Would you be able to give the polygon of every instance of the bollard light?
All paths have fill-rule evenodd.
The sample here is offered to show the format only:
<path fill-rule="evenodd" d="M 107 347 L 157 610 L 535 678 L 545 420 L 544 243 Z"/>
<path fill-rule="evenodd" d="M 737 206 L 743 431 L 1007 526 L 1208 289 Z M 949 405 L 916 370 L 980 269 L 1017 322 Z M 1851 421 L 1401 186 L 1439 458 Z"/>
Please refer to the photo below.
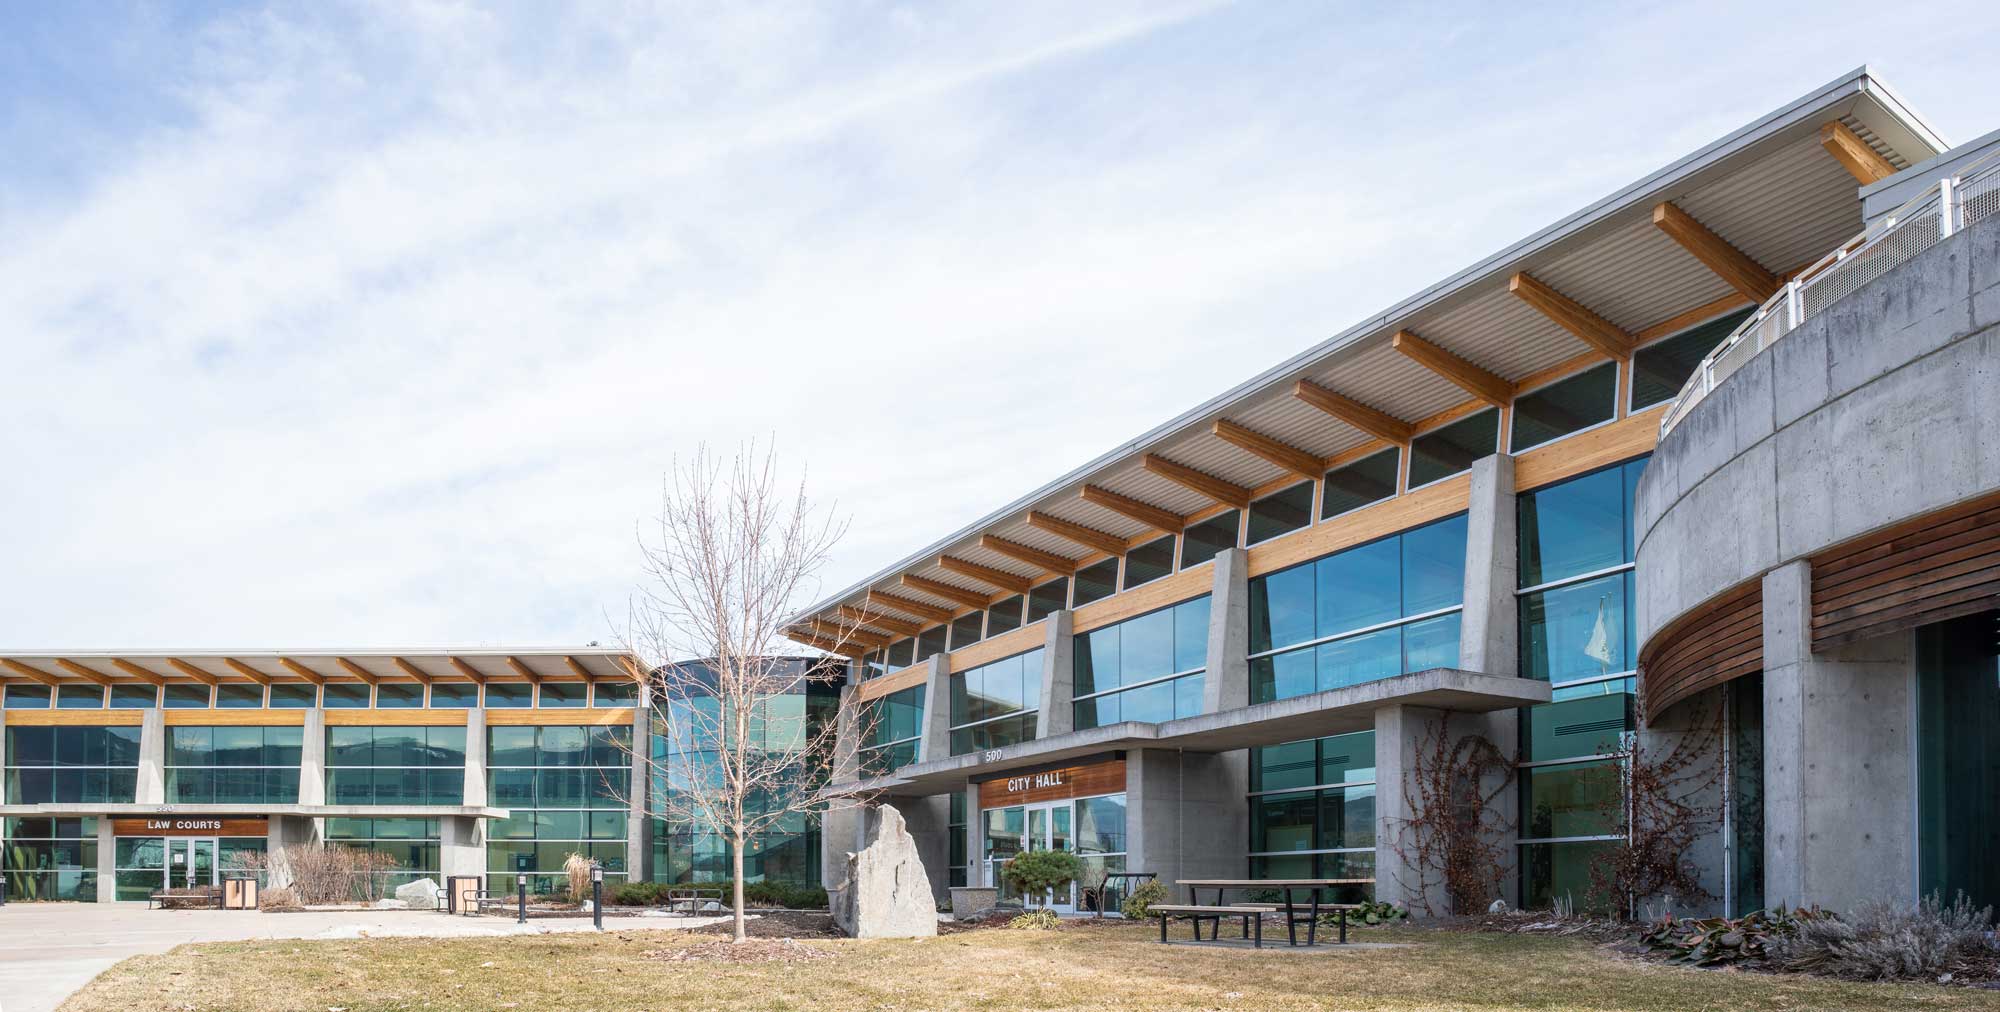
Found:
<path fill-rule="evenodd" d="M 602 892 L 604 876 L 604 868 L 600 861 L 593 860 L 591 864 L 592 898 L 593 921 L 595 929 L 601 931 L 603 927 L 603 897 Z"/>
<path fill-rule="evenodd" d="M 528 875 L 524 874 L 517 874 L 518 915 L 517 923 L 526 924 L 526 908 Z"/>

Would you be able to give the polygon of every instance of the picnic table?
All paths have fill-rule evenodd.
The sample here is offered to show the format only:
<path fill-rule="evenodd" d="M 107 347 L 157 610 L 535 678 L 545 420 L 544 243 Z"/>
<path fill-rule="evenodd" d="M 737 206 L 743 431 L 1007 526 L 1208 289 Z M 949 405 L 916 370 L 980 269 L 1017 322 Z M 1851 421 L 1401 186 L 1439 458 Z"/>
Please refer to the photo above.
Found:
<path fill-rule="evenodd" d="M 1321 909 L 1336 911 L 1339 916 L 1339 944 L 1346 944 L 1346 912 L 1358 908 L 1358 904 L 1321 904 L 1318 890 L 1328 887 L 1348 885 L 1374 885 L 1376 879 L 1366 878 L 1220 879 L 1179 879 L 1176 884 L 1188 887 L 1191 906 L 1200 907 L 1199 890 L 1215 889 L 1215 901 L 1207 907 L 1213 909 L 1224 908 L 1223 897 L 1228 890 L 1269 890 L 1281 892 L 1289 942 L 1296 947 L 1298 943 L 1296 927 L 1302 920 L 1307 926 L 1307 947 L 1316 944 L 1316 928 Z M 1300 911 L 1293 892 L 1301 889 L 1309 891 L 1309 901 L 1305 911 Z M 1238 904 L 1247 908 L 1251 904 Z"/>

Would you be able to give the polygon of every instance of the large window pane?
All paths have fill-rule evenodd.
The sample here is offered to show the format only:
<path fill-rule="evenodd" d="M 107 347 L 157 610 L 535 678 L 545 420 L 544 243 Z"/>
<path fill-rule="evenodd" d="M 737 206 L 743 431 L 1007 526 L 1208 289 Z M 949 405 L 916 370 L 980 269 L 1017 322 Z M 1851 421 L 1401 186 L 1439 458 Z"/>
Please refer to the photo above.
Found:
<path fill-rule="evenodd" d="M 1496 453 L 1498 436 L 1498 412 L 1492 408 L 1485 410 L 1415 438 L 1411 443 L 1408 486 L 1415 488 L 1467 470 L 1475 460 Z"/>
<path fill-rule="evenodd" d="M 1035 586 L 1028 596 L 1026 622 L 1031 623 L 1038 622 L 1052 613 L 1067 608 L 1068 578 L 1062 578 Z"/>
<path fill-rule="evenodd" d="M 1526 449 L 1610 420 L 1615 413 L 1617 362 L 1609 361 L 1514 399 L 1510 450 L 1517 453 Z"/>
<path fill-rule="evenodd" d="M 1019 595 L 1015 595 L 993 605 L 988 609 L 986 635 L 992 637 L 1020 627 L 1022 623 L 1023 598 Z"/>
<path fill-rule="evenodd" d="M 1322 691 L 1340 688 L 1395 676 L 1402 673 L 1401 628 L 1390 628 L 1323 644 L 1316 649 L 1318 671 L 1317 690 Z"/>
<path fill-rule="evenodd" d="M 1172 610 L 1161 610 L 1121 623 L 1120 658 L 1121 682 L 1129 684 L 1173 673 L 1174 624 Z"/>
<path fill-rule="evenodd" d="M 1624 845 L 1620 840 L 1529 845 L 1522 847 L 1521 908 L 1526 909 L 1548 909 L 1558 898 L 1573 903 L 1580 910 L 1587 909 L 1593 898 L 1591 868 L 1615 849 Z"/>
<path fill-rule="evenodd" d="M 1918 856 L 1920 891 L 1929 894 L 1964 890 L 1975 905 L 1992 905 L 2000 895 L 2000 816 L 2000 611 L 1989 611 L 1919 628 L 1917 632 L 1918 782 Z"/>
<path fill-rule="evenodd" d="M 1317 634 L 1324 636 L 1394 620 L 1401 616 L 1400 572 L 1400 538 L 1390 538 L 1345 551 L 1316 562 Z"/>
<path fill-rule="evenodd" d="M 1527 494 L 1518 498 L 1519 580 L 1522 587 L 1535 586 L 1609 568 L 1632 561 L 1625 548 L 1629 526 L 1625 467 L 1606 469 Z"/>
<path fill-rule="evenodd" d="M 1521 770 L 1521 838 L 1526 839 L 1560 838 L 1612 834 L 1622 832 L 1620 773 L 1616 759 L 1529 768 Z"/>
<path fill-rule="evenodd" d="M 1082 569 L 1075 573 L 1074 606 L 1078 607 L 1109 596 L 1115 592 L 1118 563 L 1118 558 L 1107 558 Z"/>
<path fill-rule="evenodd" d="M 1403 533 L 1399 539 L 1402 545 L 1402 614 L 1408 617 L 1462 604 L 1464 584 L 1464 569 L 1467 539 L 1467 519 L 1463 514 Z"/>
<path fill-rule="evenodd" d="M 1240 522 L 1240 511 L 1232 509 L 1202 521 L 1185 529 L 1182 536 L 1181 565 L 1183 569 L 1208 561 L 1221 551 L 1236 547 Z"/>
<path fill-rule="evenodd" d="M 1522 596 L 1519 603 L 1522 676 L 1556 683 L 1632 670 L 1635 666 L 1628 630 L 1627 605 L 1632 575 L 1629 571 Z"/>
<path fill-rule="evenodd" d="M 1308 563 L 1249 581 L 1250 607 L 1250 652 L 1256 653 L 1315 639 L 1315 567 Z"/>
<path fill-rule="evenodd" d="M 1673 397 L 1692 375 L 1703 358 L 1720 344 L 1753 309 L 1744 309 L 1641 348 L 1633 356 L 1630 410 L 1635 412 Z"/>
<path fill-rule="evenodd" d="M 957 617 L 950 624 L 950 649 L 955 650 L 979 641 L 982 637 L 984 611 L 973 611 Z"/>
<path fill-rule="evenodd" d="M 1537 762 L 1607 754 L 1619 748 L 1622 735 L 1633 728 L 1633 697 L 1628 691 L 1613 694 L 1581 697 L 1522 710 L 1523 725 L 1522 738 L 1527 747 L 1526 759 Z"/>
<path fill-rule="evenodd" d="M 1123 587 L 1127 589 L 1173 573 L 1175 538 L 1169 535 L 1146 543 L 1130 550 L 1125 556 Z"/>
<path fill-rule="evenodd" d="M 1396 495 L 1401 451 L 1392 447 L 1328 472 L 1324 480 L 1321 514 L 1323 519 L 1335 517 Z"/>
<path fill-rule="evenodd" d="M 1246 543 L 1253 545 L 1309 525 L 1312 520 L 1313 481 L 1306 481 L 1251 503 L 1246 524 Z"/>

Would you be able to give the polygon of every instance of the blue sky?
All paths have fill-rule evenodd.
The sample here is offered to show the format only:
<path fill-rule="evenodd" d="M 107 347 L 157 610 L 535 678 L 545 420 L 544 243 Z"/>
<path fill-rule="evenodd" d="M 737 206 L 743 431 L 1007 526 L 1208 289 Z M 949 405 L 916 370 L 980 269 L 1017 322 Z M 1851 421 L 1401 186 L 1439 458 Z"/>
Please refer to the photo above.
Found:
<path fill-rule="evenodd" d="M 0 490 L 0 647 L 535 645 L 606 639 L 638 574 L 634 529 L 657 509 L 662 471 L 699 444 L 768 439 L 853 526 L 823 581 L 839 587 L 1293 352 L 1856 66 L 1870 63 L 1954 142 L 2000 127 L 2000 31 L 1957 6 L 1900 5 L 1888 31 L 1879 5 L 1656 5 L 1006 4 L 166 5 L 0 5 L 0 454 L 10 478 Z"/>

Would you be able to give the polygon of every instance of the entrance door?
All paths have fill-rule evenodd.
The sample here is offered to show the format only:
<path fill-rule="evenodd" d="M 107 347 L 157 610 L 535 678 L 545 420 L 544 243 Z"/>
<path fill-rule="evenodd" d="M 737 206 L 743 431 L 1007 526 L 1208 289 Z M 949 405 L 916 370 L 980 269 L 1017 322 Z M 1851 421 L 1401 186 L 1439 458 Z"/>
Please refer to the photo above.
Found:
<path fill-rule="evenodd" d="M 167 843 L 168 859 L 166 871 L 166 883 L 169 888 L 190 888 L 216 885 L 218 840 L 214 838 L 168 838 Z"/>
<path fill-rule="evenodd" d="M 1028 850 L 1051 850 L 1074 851 L 1074 841 L 1072 827 L 1072 802 L 1066 800 L 1027 807 L 1028 830 L 1025 842 Z M 1061 912 L 1073 912 L 1076 883 L 1041 899 L 1051 908 Z"/>

